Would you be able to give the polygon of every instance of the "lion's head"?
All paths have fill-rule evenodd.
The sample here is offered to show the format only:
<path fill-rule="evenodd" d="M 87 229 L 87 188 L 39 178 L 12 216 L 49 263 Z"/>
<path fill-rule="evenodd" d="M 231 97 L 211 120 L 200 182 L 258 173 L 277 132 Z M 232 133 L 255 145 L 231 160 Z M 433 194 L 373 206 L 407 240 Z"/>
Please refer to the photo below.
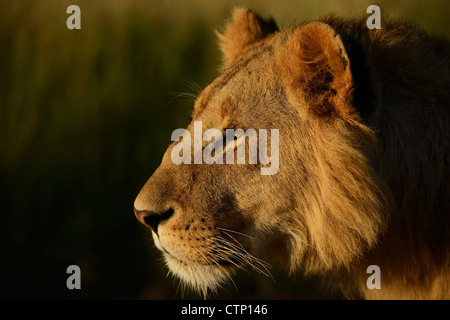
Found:
<path fill-rule="evenodd" d="M 316 22 L 290 27 L 280 31 L 273 20 L 265 20 L 247 9 L 236 9 L 223 34 L 219 35 L 224 60 L 223 73 L 203 90 L 196 101 L 191 123 L 187 129 L 191 138 L 195 136 L 194 123 L 202 121 L 201 137 L 207 129 L 216 128 L 225 135 L 226 129 L 255 129 L 260 137 L 260 129 L 278 129 L 278 167 L 274 174 L 261 174 L 261 168 L 272 164 L 249 163 L 249 155 L 245 164 L 194 163 L 194 147 L 188 156 L 193 160 L 189 163 L 174 164 L 172 153 L 187 136 L 183 136 L 168 148 L 159 167 L 141 190 L 134 204 L 136 218 L 151 229 L 156 246 L 161 250 L 170 270 L 186 283 L 204 293 L 215 289 L 237 269 L 248 267 L 266 273 L 267 264 L 261 258 L 282 263 L 291 271 L 301 268 L 307 272 L 334 270 L 347 267 L 373 246 L 384 229 L 386 219 L 383 215 L 386 202 L 382 187 L 373 173 L 369 160 L 374 143 L 374 134 L 361 120 L 353 105 L 354 80 L 352 74 L 352 65 L 339 35 L 328 24 Z M 275 141 L 268 135 L 268 154 Z M 203 137 L 201 152 L 208 146 L 208 139 Z M 235 149 L 237 142 L 223 144 Z M 248 156 L 250 149 L 247 145 L 245 151 Z"/>

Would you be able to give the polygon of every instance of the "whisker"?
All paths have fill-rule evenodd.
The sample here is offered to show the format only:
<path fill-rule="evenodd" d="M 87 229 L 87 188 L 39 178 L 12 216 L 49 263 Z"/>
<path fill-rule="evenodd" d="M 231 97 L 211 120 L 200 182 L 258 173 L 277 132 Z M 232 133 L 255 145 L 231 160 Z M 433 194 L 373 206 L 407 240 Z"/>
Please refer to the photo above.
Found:
<path fill-rule="evenodd" d="M 193 80 L 186 76 L 182 76 L 184 81 L 186 81 L 189 86 L 197 95 L 200 94 L 203 89 L 202 87 Z"/>
<path fill-rule="evenodd" d="M 233 280 L 230 274 L 216 261 L 216 257 L 213 255 L 208 251 L 206 251 L 206 253 L 211 259 L 214 264 L 216 264 L 219 269 L 223 271 L 223 274 L 226 278 L 228 280 L 232 283 L 237 292 L 239 292 L 239 291 L 236 284 Z M 208 264 L 207 257 L 206 258 L 202 251 L 197 248 L 196 247 L 197 252 L 199 252 L 202 257 L 205 264 Z M 223 286 L 219 282 L 218 286 L 221 287 Z"/>
<path fill-rule="evenodd" d="M 235 241 L 240 247 L 250 258 L 256 262 L 258 262 L 270 275 L 270 273 L 267 268 L 268 267 L 272 268 L 270 267 L 272 266 L 268 263 L 252 255 L 243 247 L 241 243 L 229 234 L 227 232 L 223 232 Z M 231 246 L 231 243 L 230 244 Z"/>
<path fill-rule="evenodd" d="M 197 97 L 198 96 L 192 93 L 180 92 L 169 92 L 168 95 L 172 95 L 173 97 L 167 103 L 167 104 L 171 104 L 175 102 L 176 101 L 189 103 L 193 103 L 196 101 Z"/>
<path fill-rule="evenodd" d="M 247 251 L 242 245 L 242 244 L 233 237 L 228 234 L 224 232 L 226 234 L 236 242 L 239 246 L 239 247 L 227 240 L 223 238 L 214 237 L 214 239 L 225 246 L 228 251 L 235 256 L 235 258 L 242 262 L 246 263 L 252 267 L 252 269 L 262 274 L 271 278 L 275 283 L 275 280 L 272 275 L 268 268 L 271 268 L 271 265 L 261 259 L 254 256 Z M 228 258 L 227 261 L 235 263 Z M 239 268 L 245 270 L 240 265 Z"/>
<path fill-rule="evenodd" d="M 243 266 L 238 264 L 232 260 L 230 259 L 230 255 L 235 258 L 238 262 L 241 262 L 248 263 L 248 260 L 242 253 L 231 248 L 224 243 L 219 245 L 215 244 L 215 245 L 210 247 L 214 252 L 214 254 L 223 260 L 228 262 L 232 264 L 238 268 L 243 270 L 248 273 L 248 272 Z M 219 241 L 223 239 L 215 239 Z"/>
<path fill-rule="evenodd" d="M 220 227 L 217 227 L 218 230 L 221 230 L 225 232 L 229 232 L 238 234 L 249 238 L 253 240 L 255 240 L 255 238 L 246 234 L 236 231 Z"/>
<path fill-rule="evenodd" d="M 219 256 L 224 259 L 221 259 L 232 264 L 238 268 L 247 272 L 249 272 L 242 267 L 242 266 L 237 264 L 237 263 L 230 259 L 230 256 L 224 254 L 227 252 L 234 253 L 238 254 L 238 252 L 235 252 L 226 247 L 218 248 L 220 249 L 228 249 L 225 251 L 226 250 L 220 251 L 216 250 L 215 254 Z M 247 260 L 240 258 L 242 259 L 237 259 L 240 256 L 236 255 L 231 255 L 236 257 L 236 259 L 241 261 L 244 262 L 248 262 Z"/>

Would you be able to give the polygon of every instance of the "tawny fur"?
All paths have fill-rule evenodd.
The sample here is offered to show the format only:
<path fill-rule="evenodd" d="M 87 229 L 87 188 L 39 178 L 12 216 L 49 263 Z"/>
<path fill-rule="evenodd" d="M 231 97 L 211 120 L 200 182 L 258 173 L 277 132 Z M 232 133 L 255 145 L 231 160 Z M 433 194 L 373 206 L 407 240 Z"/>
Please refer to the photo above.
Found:
<path fill-rule="evenodd" d="M 254 256 L 262 251 L 269 252 L 268 258 L 283 262 L 291 272 L 322 273 L 334 277 L 347 297 L 375 299 L 450 299 L 450 50 L 448 42 L 430 37 L 415 27 L 402 22 L 384 22 L 381 30 L 368 30 L 363 19 L 347 20 L 331 17 L 279 30 L 273 20 L 265 20 L 248 9 L 236 9 L 219 39 L 224 58 L 223 73 L 201 93 L 196 102 L 192 120 L 202 121 L 204 130 L 211 128 L 276 128 L 280 130 L 280 170 L 275 176 L 260 176 L 258 165 L 173 165 L 169 155 L 175 143 L 169 147 L 161 165 L 144 187 L 135 202 L 135 209 L 161 213 L 171 208 L 176 212 L 154 232 L 155 243 L 165 254 L 170 270 L 199 291 L 215 290 L 235 270 L 248 264 L 262 272 L 266 265 Z M 369 290 L 366 285 L 368 265 L 378 265 L 381 270 L 381 289 Z M 187 129 L 192 133 L 192 123 Z"/>

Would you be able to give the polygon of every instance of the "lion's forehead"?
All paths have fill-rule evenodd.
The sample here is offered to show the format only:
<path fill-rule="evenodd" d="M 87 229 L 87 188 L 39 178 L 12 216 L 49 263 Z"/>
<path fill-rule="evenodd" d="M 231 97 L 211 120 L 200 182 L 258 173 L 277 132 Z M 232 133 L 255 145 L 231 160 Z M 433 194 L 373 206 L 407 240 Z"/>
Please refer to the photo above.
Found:
<path fill-rule="evenodd" d="M 200 117 L 208 106 L 213 106 L 219 109 L 224 102 L 246 105 L 250 105 L 266 96 L 262 92 L 268 93 L 272 89 L 276 89 L 277 86 L 281 88 L 281 84 L 275 79 L 276 75 L 272 70 L 274 46 L 272 42 L 261 41 L 260 44 L 251 48 L 239 59 L 231 66 L 226 69 L 210 84 L 203 90 L 196 101 L 194 109 L 193 118 L 195 119 Z"/>

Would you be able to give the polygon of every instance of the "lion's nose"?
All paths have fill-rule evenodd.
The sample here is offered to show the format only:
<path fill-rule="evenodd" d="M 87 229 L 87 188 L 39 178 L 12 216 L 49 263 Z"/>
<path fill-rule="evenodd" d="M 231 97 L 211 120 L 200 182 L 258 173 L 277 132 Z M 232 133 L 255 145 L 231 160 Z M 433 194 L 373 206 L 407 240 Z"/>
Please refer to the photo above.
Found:
<path fill-rule="evenodd" d="M 158 213 L 150 211 L 144 210 L 141 211 L 134 208 L 134 212 L 138 220 L 143 224 L 148 227 L 153 231 L 156 233 L 158 232 L 158 225 L 162 222 L 167 220 L 173 215 L 174 211 L 172 208 L 163 213 Z"/>

